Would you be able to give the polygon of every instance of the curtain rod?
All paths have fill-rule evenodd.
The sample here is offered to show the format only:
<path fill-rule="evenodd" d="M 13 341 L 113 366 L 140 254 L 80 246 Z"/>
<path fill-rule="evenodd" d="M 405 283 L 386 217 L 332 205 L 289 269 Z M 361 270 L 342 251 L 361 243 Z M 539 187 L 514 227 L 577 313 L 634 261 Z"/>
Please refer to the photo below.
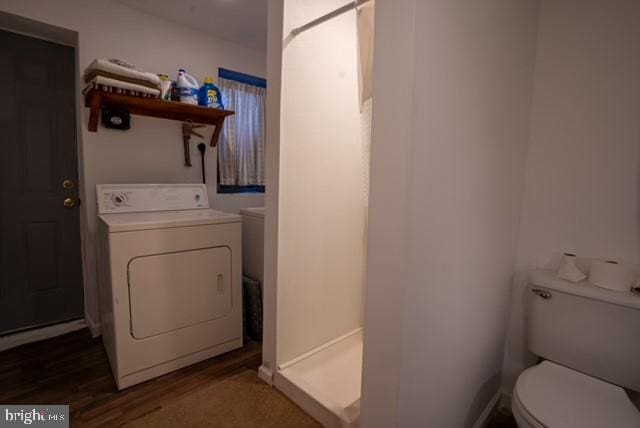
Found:
<path fill-rule="evenodd" d="M 341 7 L 330 12 L 303 25 L 295 28 L 290 31 L 291 35 L 295 36 L 319 24 L 327 21 L 331 19 L 349 11 L 371 1 L 372 0 L 355 0 Z"/>

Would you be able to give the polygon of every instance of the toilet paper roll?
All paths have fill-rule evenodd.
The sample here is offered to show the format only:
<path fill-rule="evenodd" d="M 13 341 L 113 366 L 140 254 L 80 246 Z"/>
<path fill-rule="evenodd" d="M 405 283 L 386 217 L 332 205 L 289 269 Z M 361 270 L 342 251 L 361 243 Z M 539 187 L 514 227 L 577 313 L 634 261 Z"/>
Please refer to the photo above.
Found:
<path fill-rule="evenodd" d="M 594 284 L 601 287 L 613 290 L 622 291 L 630 291 L 633 278 L 633 274 L 632 270 L 622 265 L 613 262 L 609 262 L 602 260 L 593 260 L 589 273 L 589 281 Z"/>
<path fill-rule="evenodd" d="M 557 276 L 562 279 L 577 283 L 587 278 L 587 277 L 578 267 L 576 263 L 576 256 L 571 254 L 564 254 L 564 260 L 557 272 Z"/>

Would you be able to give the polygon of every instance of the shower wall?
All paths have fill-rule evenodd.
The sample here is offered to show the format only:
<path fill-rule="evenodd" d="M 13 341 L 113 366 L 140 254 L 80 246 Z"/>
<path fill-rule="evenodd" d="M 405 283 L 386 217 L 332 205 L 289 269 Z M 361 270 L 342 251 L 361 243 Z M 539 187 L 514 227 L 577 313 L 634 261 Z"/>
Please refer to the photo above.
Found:
<path fill-rule="evenodd" d="M 330 20 L 294 37 L 288 37 L 290 30 L 343 5 L 344 1 L 285 0 L 284 5 L 284 37 L 282 59 L 279 179 L 277 342 L 277 363 L 284 363 L 361 326 L 365 220 L 365 184 L 363 178 L 363 149 L 358 101 L 356 23 L 355 10 Z"/>

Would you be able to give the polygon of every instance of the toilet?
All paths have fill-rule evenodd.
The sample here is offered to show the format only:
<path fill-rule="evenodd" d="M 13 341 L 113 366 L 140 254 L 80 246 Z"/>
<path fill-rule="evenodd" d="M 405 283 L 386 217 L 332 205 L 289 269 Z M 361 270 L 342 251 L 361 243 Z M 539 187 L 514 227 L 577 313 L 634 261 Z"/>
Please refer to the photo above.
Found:
<path fill-rule="evenodd" d="M 603 289 L 586 282 L 576 284 L 559 279 L 551 271 L 537 271 L 532 274 L 527 289 L 528 317 L 526 321 L 527 342 L 529 350 L 541 359 L 540 363 L 523 371 L 518 378 L 513 392 L 512 410 L 519 428 L 636 428 L 640 427 L 640 411 L 630 399 L 625 390 L 640 391 L 640 295 Z"/>

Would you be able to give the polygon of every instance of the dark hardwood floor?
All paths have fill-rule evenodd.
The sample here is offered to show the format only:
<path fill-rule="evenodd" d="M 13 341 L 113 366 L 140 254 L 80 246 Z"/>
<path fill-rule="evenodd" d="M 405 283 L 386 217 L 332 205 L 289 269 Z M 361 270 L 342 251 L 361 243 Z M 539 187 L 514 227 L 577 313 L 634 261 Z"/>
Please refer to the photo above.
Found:
<path fill-rule="evenodd" d="M 248 341 L 244 348 L 210 359 L 121 391 L 116 388 L 101 340 L 92 338 L 87 329 L 0 352 L 0 404 L 70 404 L 71 426 L 84 427 L 104 426 L 115 427 L 153 411 L 183 395 L 193 392 L 213 382 L 248 369 L 257 369 L 261 361 L 261 344 Z"/>
<path fill-rule="evenodd" d="M 510 410 L 505 407 L 503 407 L 494 412 L 488 423 L 486 428 L 518 428 L 515 420 Z"/>

